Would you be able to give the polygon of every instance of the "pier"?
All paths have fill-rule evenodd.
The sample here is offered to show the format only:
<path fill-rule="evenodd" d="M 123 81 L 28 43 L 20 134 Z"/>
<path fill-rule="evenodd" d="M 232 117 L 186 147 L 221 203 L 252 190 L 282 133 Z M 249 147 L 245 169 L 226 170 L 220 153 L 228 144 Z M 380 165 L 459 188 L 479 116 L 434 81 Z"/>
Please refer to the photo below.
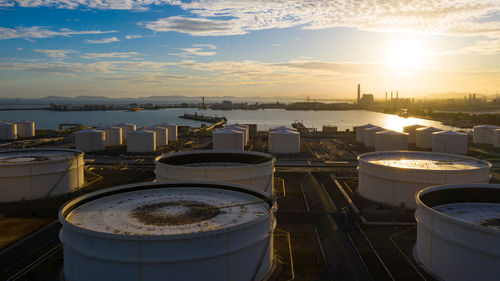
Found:
<path fill-rule="evenodd" d="M 187 119 L 192 120 L 205 122 L 214 123 L 218 123 L 222 121 L 223 121 L 224 124 L 227 120 L 225 117 L 215 117 L 202 115 L 196 114 L 198 113 L 193 114 L 189 114 L 185 113 L 184 115 L 179 116 L 179 118 Z"/>

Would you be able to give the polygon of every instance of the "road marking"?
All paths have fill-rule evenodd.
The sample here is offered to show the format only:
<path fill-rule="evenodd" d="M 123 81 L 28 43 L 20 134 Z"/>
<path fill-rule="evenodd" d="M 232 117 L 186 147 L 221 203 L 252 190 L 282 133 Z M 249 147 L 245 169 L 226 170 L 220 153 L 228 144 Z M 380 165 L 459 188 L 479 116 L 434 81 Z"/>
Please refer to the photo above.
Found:
<path fill-rule="evenodd" d="M 321 240 L 318 233 L 317 228 L 315 228 L 315 232 L 317 240 L 318 243 L 320 248 L 323 259 L 324 260 L 327 271 L 329 278 L 329 280 L 333 280 L 332 278 L 332 274 L 328 265 L 328 263 L 326 257 Z"/>
<path fill-rule="evenodd" d="M 322 184 L 324 183 L 320 183 L 320 185 L 321 185 L 323 189 L 326 194 L 327 197 L 333 206 L 335 209 L 336 207 L 336 206 L 332 199 L 331 199 L 330 195 L 327 191 L 324 185 Z"/>
<path fill-rule="evenodd" d="M 310 210 L 306 197 L 303 187 L 302 183 L 299 183 L 300 187 L 302 192 L 303 198 L 305 202 L 307 210 L 307 212 L 310 212 Z"/>

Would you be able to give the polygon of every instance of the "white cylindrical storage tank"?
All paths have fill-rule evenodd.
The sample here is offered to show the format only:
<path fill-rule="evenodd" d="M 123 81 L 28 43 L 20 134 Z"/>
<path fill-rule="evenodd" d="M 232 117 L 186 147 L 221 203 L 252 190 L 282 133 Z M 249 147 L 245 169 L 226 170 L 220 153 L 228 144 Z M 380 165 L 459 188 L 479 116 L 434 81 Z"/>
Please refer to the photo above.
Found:
<path fill-rule="evenodd" d="M 296 131 L 282 130 L 277 130 L 275 131 L 270 131 L 268 138 L 268 148 L 269 152 L 279 154 L 294 154 L 300 152 L 300 133 Z"/>
<path fill-rule="evenodd" d="M 105 132 L 105 142 L 106 146 L 110 147 L 114 146 L 118 146 L 122 144 L 122 129 L 121 127 L 111 126 L 106 126 L 108 127 L 99 128 Z"/>
<path fill-rule="evenodd" d="M 121 127 L 122 129 L 122 142 L 125 142 L 128 138 L 128 133 L 136 130 L 136 126 L 135 124 L 127 123 L 120 123 L 112 126 Z"/>
<path fill-rule="evenodd" d="M 442 131 L 433 133 L 432 138 L 432 152 L 439 152 L 456 154 L 460 154 L 464 155 L 467 154 L 468 146 L 468 135 L 464 133 L 452 131 Z"/>
<path fill-rule="evenodd" d="M 241 151 L 244 150 L 244 132 L 227 128 L 226 128 L 224 129 L 216 130 L 213 134 L 213 150 L 237 150 Z"/>
<path fill-rule="evenodd" d="M 178 135 L 178 125 L 174 124 L 164 123 L 162 123 L 157 126 L 166 127 L 168 131 L 168 141 L 177 141 Z"/>
<path fill-rule="evenodd" d="M 364 144 L 365 140 L 364 136 L 365 130 L 365 129 L 374 127 L 378 127 L 377 126 L 370 124 L 364 124 L 366 125 L 357 126 L 354 128 L 356 133 L 356 142 Z"/>
<path fill-rule="evenodd" d="M 383 128 L 379 127 L 370 127 L 364 129 L 363 137 L 364 139 L 364 146 L 368 148 L 374 148 L 375 144 L 375 133 L 383 131 L 387 131 Z"/>
<path fill-rule="evenodd" d="M 376 151 L 400 150 L 408 150 L 408 134 L 394 131 L 383 131 L 375 133 L 374 138 L 374 146 Z"/>
<path fill-rule="evenodd" d="M 420 128 L 422 128 L 426 127 L 418 124 L 414 124 L 414 125 L 405 126 L 403 129 L 403 131 L 409 135 L 409 144 L 415 144 L 416 142 L 416 130 Z"/>
<path fill-rule="evenodd" d="M 83 186 L 84 184 L 84 165 L 83 152 L 77 150 L 63 149 L 25 149 L 21 150 L 0 151 L 0 202 L 14 202 L 18 201 L 40 199 L 71 192 Z"/>
<path fill-rule="evenodd" d="M 156 134 L 154 131 L 144 130 L 135 130 L 137 131 L 132 131 L 128 133 L 127 142 L 127 152 L 136 153 L 148 153 L 156 151 Z"/>
<path fill-rule="evenodd" d="M 494 132 L 495 130 L 500 128 L 500 127 L 492 125 L 479 125 L 473 127 L 473 143 L 482 144 L 493 144 L 494 136 Z"/>
<path fill-rule="evenodd" d="M 171 180 L 204 180 L 239 184 L 256 188 L 269 194 L 273 194 L 274 172 L 274 160 L 272 156 L 264 153 L 247 151 L 205 150 L 198 150 L 196 151 L 189 151 L 167 154 L 157 157 L 155 162 L 156 166 L 155 171 L 157 182 L 163 182 Z"/>
<path fill-rule="evenodd" d="M 35 136 L 35 123 L 32 121 L 21 121 L 23 122 L 18 122 L 16 123 L 17 127 L 17 136 L 20 137 L 31 137 Z"/>
<path fill-rule="evenodd" d="M 0 140 L 11 140 L 16 139 L 17 135 L 17 125 L 12 123 L 6 122 L 1 122 L 0 125 Z"/>
<path fill-rule="evenodd" d="M 92 152 L 101 151 L 105 150 L 106 145 L 105 138 L 105 132 L 101 130 L 91 129 L 82 130 L 75 133 L 75 143 L 76 149 L 85 152 Z"/>
<path fill-rule="evenodd" d="M 234 184 L 198 182 L 172 182 L 168 183 L 143 183 L 114 187 L 87 194 L 64 205 L 59 212 L 59 221 L 63 224 L 59 236 L 63 245 L 64 257 L 64 280 L 81 281 L 106 281 L 113 280 L 128 281 L 179 280 L 246 281 L 263 280 L 270 275 L 273 263 L 273 232 L 276 226 L 274 215 L 276 203 L 270 200 L 264 192 Z"/>
<path fill-rule="evenodd" d="M 420 128 L 416 129 L 416 145 L 418 148 L 427 149 L 431 149 L 432 147 L 432 134 L 435 132 L 439 132 L 444 130 L 432 127 L 423 127 L 425 128 Z"/>
<path fill-rule="evenodd" d="M 166 146 L 168 143 L 168 129 L 165 127 L 160 126 L 157 126 L 148 128 L 147 129 L 155 132 L 156 134 L 156 147 L 158 148 L 164 146 Z"/>
<path fill-rule="evenodd" d="M 418 206 L 415 215 L 417 222 L 417 240 L 414 252 L 416 258 L 425 269 L 441 280 L 448 281 L 467 281 L 471 280 L 492 281 L 500 280 L 500 184 L 464 184 L 462 185 L 446 185 L 431 187 L 423 190 L 417 194 L 416 198 Z"/>
<path fill-rule="evenodd" d="M 246 146 L 248 142 L 249 138 L 249 128 L 247 125 L 237 124 L 233 124 L 226 127 L 224 128 L 227 128 L 243 132 L 244 136 L 244 145 Z"/>
<path fill-rule="evenodd" d="M 358 191 L 364 198 L 394 206 L 403 206 L 409 208 L 415 208 L 415 193 L 426 187 L 442 184 L 457 183 L 488 183 L 490 166 L 488 162 L 474 158 L 453 154 L 429 152 L 403 151 L 389 151 L 387 152 L 376 152 L 361 154 L 358 158 L 359 165 L 358 170 Z"/>
<path fill-rule="evenodd" d="M 494 131 L 493 142 L 493 146 L 497 148 L 500 147 L 500 129 L 495 129 Z"/>

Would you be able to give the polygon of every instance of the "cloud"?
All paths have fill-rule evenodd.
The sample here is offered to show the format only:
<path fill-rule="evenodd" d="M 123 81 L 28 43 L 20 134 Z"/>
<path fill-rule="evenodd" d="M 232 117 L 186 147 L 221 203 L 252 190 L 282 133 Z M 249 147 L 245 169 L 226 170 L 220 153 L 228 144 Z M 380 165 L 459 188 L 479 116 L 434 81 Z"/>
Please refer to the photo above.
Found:
<path fill-rule="evenodd" d="M 196 47 L 206 48 L 211 50 L 215 50 L 218 48 L 215 45 L 211 44 L 194 44 L 191 46 Z"/>
<path fill-rule="evenodd" d="M 179 53 L 171 53 L 168 55 L 173 55 L 182 57 L 201 56 L 213 56 L 217 53 L 216 50 L 217 49 L 215 45 L 211 44 L 193 44 L 192 47 L 188 48 L 177 48 L 183 52 Z"/>
<path fill-rule="evenodd" d="M 99 39 L 95 40 L 87 39 L 86 38 L 85 43 L 90 44 L 103 44 L 115 42 L 121 41 L 116 37 L 110 37 L 108 38 Z"/>
<path fill-rule="evenodd" d="M 342 1 L 322 0 L 311 1 L 295 0 L 257 0 L 253 1 L 233 0 L 202 0 L 185 2 L 178 0 L 0 0 L 0 7 L 47 7 L 63 9 L 74 9 L 81 8 L 106 10 L 111 9 L 134 10 L 147 10 L 151 6 L 174 5 L 187 12 L 189 16 L 173 16 L 142 23 L 141 25 L 156 32 L 174 31 L 199 36 L 241 35 L 252 31 L 279 28 L 298 27 L 305 29 L 320 29 L 336 27 L 349 27 L 372 31 L 407 31 L 411 32 L 465 36 L 486 35 L 490 37 L 500 37 L 500 23 L 498 19 L 500 4 L 499 0 L 483 0 L 479 1 L 461 0 L 415 0 L 411 1 L 373 0 L 346 0 Z"/>
<path fill-rule="evenodd" d="M 62 59 L 66 58 L 68 54 L 76 52 L 74 50 L 64 49 L 35 49 L 34 52 L 35 52 L 47 55 L 49 57 L 56 59 Z"/>
<path fill-rule="evenodd" d="M 140 35 L 126 35 L 126 37 L 125 37 L 127 40 L 134 39 L 142 38 L 144 36 Z"/>
<path fill-rule="evenodd" d="M 102 76 L 93 78 L 96 80 L 111 81 L 123 81 L 135 83 L 158 83 L 183 80 L 189 79 L 193 79 L 194 77 L 183 75 L 170 74 L 158 73 L 150 73 L 152 74 L 129 76 L 106 76 L 102 77 Z"/>
<path fill-rule="evenodd" d="M 50 38 L 58 36 L 62 36 L 67 37 L 73 35 L 100 34 L 104 34 L 113 33 L 117 31 L 102 31 L 98 30 L 82 31 L 76 31 L 64 28 L 57 30 L 51 30 L 50 28 L 41 26 L 33 26 L 31 27 L 24 27 L 10 28 L 0 27 L 0 40 L 21 38 L 28 40 L 46 38 Z"/>
<path fill-rule="evenodd" d="M 111 52 L 109 53 L 87 53 L 81 56 L 81 58 L 90 59 L 95 59 L 93 60 L 104 58 L 130 58 L 130 57 L 139 55 L 139 53 L 135 52 Z"/>
<path fill-rule="evenodd" d="M 500 54 L 500 39 L 496 39 L 498 40 L 485 40 L 477 41 L 475 45 L 463 48 L 460 50 L 470 53 L 476 53 L 482 55 L 491 55 Z"/>
<path fill-rule="evenodd" d="M 50 7 L 62 9 L 69 9 L 86 8 L 106 10 L 146 10 L 151 5 L 163 5 L 167 4 L 172 5 L 178 5 L 182 2 L 178 0 L 125 0 L 127 1 L 119 0 L 0 0 L 0 7 L 11 7 L 15 6 L 24 7 Z"/>
<path fill-rule="evenodd" d="M 84 68 L 82 64 L 76 63 L 67 63 L 63 62 L 49 63 L 32 63 L 10 62 L 0 62 L 0 70 L 17 71 L 38 72 L 49 73 L 58 75 L 69 76 L 74 76 L 76 72 L 81 72 Z"/>
<path fill-rule="evenodd" d="M 43 61 L 32 61 L 0 62 L 0 70 L 37 72 L 60 74 L 91 73 L 105 73 L 128 72 L 144 73 L 161 72 L 166 70 L 169 63 L 148 61 L 123 60 L 103 61 L 98 61 L 87 63 L 68 62 L 58 61 L 49 62 Z"/>
<path fill-rule="evenodd" d="M 299 27 L 306 29 L 321 29 L 335 27 L 349 27 L 372 31 L 405 31 L 423 33 L 469 36 L 479 35 L 500 36 L 500 22 L 490 15 L 500 12 L 500 2 L 492 0 L 487 0 L 476 2 L 465 0 L 436 0 L 392 1 L 356 0 L 336 1 L 324 0 L 310 1 L 290 0 L 286 1 L 278 0 L 244 1 L 236 0 L 202 0 L 183 3 L 179 6 L 194 15 L 189 17 L 177 16 L 163 18 L 142 24 L 147 28 L 157 32 L 173 31 L 200 36 L 241 35 L 251 31 L 278 28 Z"/>
<path fill-rule="evenodd" d="M 173 31 L 190 34 L 196 36 L 209 36 L 232 35 L 238 35 L 247 33 L 237 23 L 230 20 L 220 20 L 201 18 L 190 18 L 182 16 L 174 16 L 170 17 L 164 18 L 158 20 L 139 24 L 155 32 L 164 32 Z"/>

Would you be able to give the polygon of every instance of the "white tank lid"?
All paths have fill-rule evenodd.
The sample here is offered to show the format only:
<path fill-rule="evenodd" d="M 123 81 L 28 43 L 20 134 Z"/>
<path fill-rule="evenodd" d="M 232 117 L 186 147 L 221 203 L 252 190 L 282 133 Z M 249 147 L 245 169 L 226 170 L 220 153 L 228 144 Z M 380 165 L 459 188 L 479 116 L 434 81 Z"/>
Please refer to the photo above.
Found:
<path fill-rule="evenodd" d="M 355 127 L 360 128 L 367 128 L 374 127 L 378 127 L 378 126 L 368 123 L 368 124 L 357 126 Z"/>
<path fill-rule="evenodd" d="M 223 128 L 225 129 L 218 130 L 214 132 L 214 134 L 221 135 L 227 135 L 236 134 L 240 135 L 238 134 L 243 134 L 243 132 L 241 131 L 235 130 L 228 128 Z"/>
<path fill-rule="evenodd" d="M 150 130 L 142 129 L 138 130 L 137 130 L 130 132 L 127 133 L 129 134 L 153 134 L 154 132 Z"/>
<path fill-rule="evenodd" d="M 84 130 L 81 130 L 76 132 L 75 134 L 100 134 L 104 133 L 104 131 L 95 129 L 88 129 Z"/>
<path fill-rule="evenodd" d="M 270 134 L 277 135 L 299 135 L 299 133 L 295 131 L 287 130 L 277 130 L 270 132 Z"/>
<path fill-rule="evenodd" d="M 108 126 L 100 127 L 99 130 L 114 129 L 120 129 L 122 128 L 117 126 L 111 125 Z"/>
<path fill-rule="evenodd" d="M 408 135 L 408 133 L 403 133 L 395 131 L 390 130 L 386 130 L 384 131 L 376 132 L 376 135 L 393 135 L 397 136 L 404 135 Z"/>
<path fill-rule="evenodd" d="M 284 126 L 279 126 L 277 127 L 269 129 L 274 131 L 283 130 L 289 130 L 296 131 L 296 129 L 295 128 L 291 128 Z"/>
<path fill-rule="evenodd" d="M 406 151 L 390 151 L 386 152 L 377 152 L 361 154 L 357 160 L 371 163 L 377 165 L 399 168 L 412 169 L 439 170 L 470 170 L 488 168 L 491 166 L 488 162 L 470 157 L 444 153 Z"/>
<path fill-rule="evenodd" d="M 81 151 L 66 149 L 25 149 L 21 150 L 16 150 L 4 151 L 0 152 L 0 165 L 26 164 L 30 164 L 34 162 L 50 161 L 55 160 L 63 160 L 73 158 L 78 154 L 82 154 Z"/>
<path fill-rule="evenodd" d="M 467 134 L 466 133 L 458 132 L 450 130 L 446 130 L 448 131 L 442 131 L 434 132 L 433 135 L 446 135 L 453 136 L 457 135 L 462 136 L 467 136 Z"/>
<path fill-rule="evenodd" d="M 430 127 L 431 126 L 427 127 L 419 128 L 415 129 L 418 131 L 429 132 L 436 132 L 441 131 L 443 130 L 434 127 Z"/>
<path fill-rule="evenodd" d="M 191 187 L 174 187 L 170 188 L 149 189 L 122 193 L 103 197 L 81 205 L 71 211 L 66 218 L 70 223 L 86 229 L 100 232 L 125 235 L 173 235 L 205 232 L 239 225 L 256 219 L 266 214 L 270 207 L 268 203 L 253 195 L 241 192 L 223 189 Z"/>
<path fill-rule="evenodd" d="M 365 127 L 365 131 L 382 131 L 383 129 L 383 131 L 387 130 L 383 128 L 378 126 L 374 126 L 372 127 Z"/>
<path fill-rule="evenodd" d="M 15 124 L 8 122 L 4 121 L 6 122 L 0 122 L 0 126 L 11 126 Z"/>

